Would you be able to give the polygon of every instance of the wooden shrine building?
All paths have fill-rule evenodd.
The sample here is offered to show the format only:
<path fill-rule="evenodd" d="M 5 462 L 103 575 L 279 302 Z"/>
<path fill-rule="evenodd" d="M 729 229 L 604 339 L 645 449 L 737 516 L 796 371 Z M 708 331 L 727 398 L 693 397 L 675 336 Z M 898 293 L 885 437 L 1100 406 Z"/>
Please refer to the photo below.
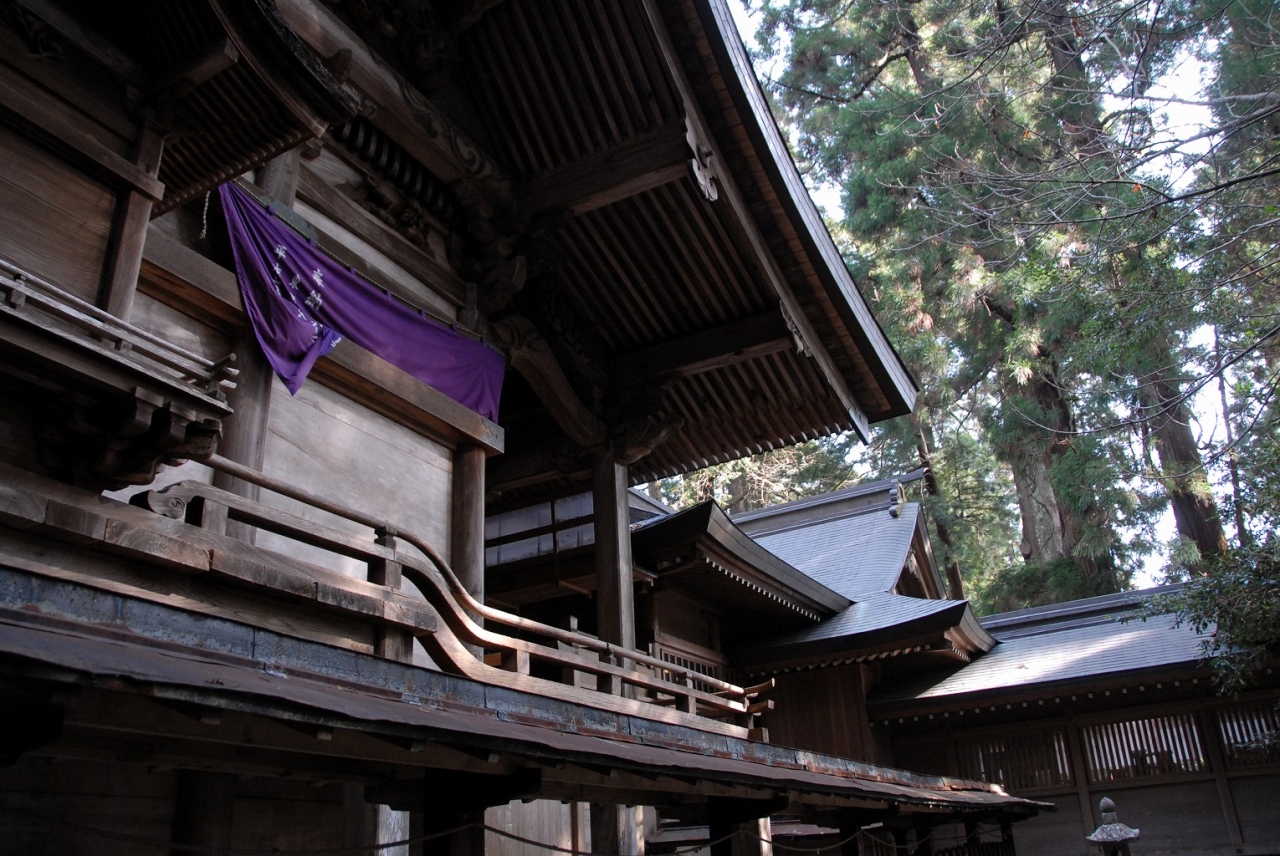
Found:
<path fill-rule="evenodd" d="M 981 820 L 1003 829 L 1042 808 L 988 783 L 926 776 L 764 741 L 772 684 L 710 674 L 686 655 L 719 644 L 680 625 L 689 597 L 661 594 L 663 568 L 645 569 L 633 556 L 629 485 L 910 412 L 916 389 L 849 278 L 773 123 L 724 0 L 13 0 L 0 9 L 0 766 L 0 850 L 25 853 L 424 852 L 636 851 L 645 806 L 685 823 L 707 823 L 715 855 L 768 851 L 768 816 L 781 813 L 846 831 L 844 852 L 858 851 L 864 826 L 910 831 Z M 732 613 L 789 633 L 846 609 L 846 597 L 762 556 L 743 539 L 715 540 L 713 512 L 691 538 L 702 600 L 724 596 L 726 632 L 743 634 Z M 536 581 L 485 574 L 487 526 L 545 511 L 553 543 L 591 523 L 591 558 L 543 580 L 578 597 L 568 612 L 526 593 Z M 673 643 L 651 654 L 655 602 Z M 725 591 L 713 575 L 752 566 Z"/>

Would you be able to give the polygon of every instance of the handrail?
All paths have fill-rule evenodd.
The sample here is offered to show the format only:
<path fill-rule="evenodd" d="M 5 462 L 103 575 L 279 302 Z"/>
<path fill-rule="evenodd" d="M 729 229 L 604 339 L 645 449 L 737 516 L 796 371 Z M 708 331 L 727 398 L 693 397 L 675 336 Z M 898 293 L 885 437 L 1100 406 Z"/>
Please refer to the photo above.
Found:
<path fill-rule="evenodd" d="M 234 353 L 216 361 L 185 350 L 152 333 L 111 314 L 89 302 L 31 273 L 0 257 L 0 287 L 8 292 L 6 300 L 15 310 L 28 302 L 44 313 L 89 335 L 112 340 L 119 344 L 127 343 L 130 350 L 177 373 L 184 382 L 198 382 L 206 394 L 225 400 L 225 392 L 236 387 L 232 380 L 240 373 L 229 365 L 235 360 Z"/>
<path fill-rule="evenodd" d="M 451 632 L 442 637 L 436 629 L 418 637 L 433 650 L 440 650 L 437 660 L 472 678 L 485 679 L 476 669 L 492 669 L 458 642 L 474 644 L 503 654 L 503 670 L 530 678 L 530 661 L 535 659 L 569 671 L 592 674 L 609 682 L 599 694 L 620 696 L 623 685 L 632 685 L 653 693 L 655 697 L 636 701 L 663 706 L 675 705 L 685 713 L 698 714 L 700 706 L 715 715 L 746 719 L 761 709 L 742 694 L 711 693 L 649 672 L 624 668 L 607 660 L 585 658 L 580 654 L 489 631 L 477 625 L 455 599 L 438 567 L 416 556 L 400 553 L 390 544 L 370 543 L 293 514 L 200 482 L 186 481 L 136 495 L 131 502 L 176 519 L 189 519 L 193 511 L 201 521 L 234 519 L 367 562 L 392 561 L 400 565 L 402 575 L 417 585 Z"/>
<path fill-rule="evenodd" d="M 373 529 L 402 539 L 422 552 L 437 568 L 454 597 L 471 613 L 503 625 L 539 634 L 560 642 L 613 657 L 618 660 L 629 660 L 706 683 L 725 696 L 749 698 L 746 690 L 734 684 L 684 669 L 647 654 L 618 646 L 593 636 L 559 628 L 499 610 L 475 600 L 436 549 L 423 539 L 391 524 L 386 520 L 320 497 L 249 467 L 214 454 L 200 461 L 211 468 Z"/>

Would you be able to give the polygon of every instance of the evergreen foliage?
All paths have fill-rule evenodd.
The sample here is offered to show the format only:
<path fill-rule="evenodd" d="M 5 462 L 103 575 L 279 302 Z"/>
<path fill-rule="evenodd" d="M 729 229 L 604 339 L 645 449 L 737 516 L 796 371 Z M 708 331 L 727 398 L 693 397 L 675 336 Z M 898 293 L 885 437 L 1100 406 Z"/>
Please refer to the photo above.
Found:
<path fill-rule="evenodd" d="M 699 475 L 667 491 L 759 504 L 830 490 L 853 478 L 885 477 L 927 466 L 924 492 L 941 564 L 958 563 L 980 611 L 1010 609 L 1118 590 L 1154 550 L 1156 516 L 1171 507 L 1180 537 L 1168 550 L 1170 570 L 1206 580 L 1233 568 L 1268 568 L 1275 519 L 1266 488 L 1280 468 L 1274 398 L 1280 382 L 1280 255 L 1280 6 L 1265 0 L 1166 0 L 1158 4 L 1056 0 L 748 0 L 760 23 L 754 54 L 798 164 L 812 185 L 839 187 L 844 215 L 830 227 L 860 288 L 924 391 L 915 414 L 878 427 L 869 448 L 857 450 L 844 438 L 729 465 L 720 475 Z M 1220 403 L 1219 427 L 1211 436 L 1196 412 Z M 1236 534 L 1229 554 L 1219 510 Z M 1198 109 L 1190 126 L 1178 117 Z"/>

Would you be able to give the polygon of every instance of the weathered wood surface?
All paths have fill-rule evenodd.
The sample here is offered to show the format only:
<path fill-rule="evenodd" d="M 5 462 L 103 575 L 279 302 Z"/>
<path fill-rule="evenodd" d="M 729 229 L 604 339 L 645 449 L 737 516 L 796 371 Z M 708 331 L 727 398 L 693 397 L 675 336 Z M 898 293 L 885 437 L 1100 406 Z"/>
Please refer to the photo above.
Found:
<path fill-rule="evenodd" d="M 634 648 L 636 643 L 634 597 L 631 579 L 632 565 L 630 534 L 630 512 L 627 494 L 627 467 L 606 454 L 596 463 L 593 474 L 593 497 L 595 544 L 597 623 L 600 638 L 625 648 Z"/>
<path fill-rule="evenodd" d="M 116 197 L 108 188 L 6 127 L 0 125 L 0 153 L 7 166 L 0 173 L 0 255 L 18 265 L 59 284 L 82 299 L 96 300 L 105 262 Z"/>
<path fill-rule="evenodd" d="M 311 493 L 394 517 L 400 525 L 417 533 L 448 554 L 451 534 L 449 520 L 453 463 L 450 450 L 322 385 L 306 384 L 294 397 L 276 380 L 273 385 L 263 471 Z M 335 563 L 332 554 L 292 544 L 276 535 L 261 534 L 259 545 L 292 553 L 314 564 L 327 565 L 357 578 L 364 578 L 366 570 L 359 562 Z M 263 502 L 366 539 L 372 534 L 363 527 L 304 506 L 293 500 L 268 494 Z"/>
<path fill-rule="evenodd" d="M 463 305 L 466 301 L 465 284 L 451 267 L 411 243 L 392 228 L 383 223 L 354 201 L 327 183 L 308 167 L 304 166 L 301 171 L 298 188 L 299 196 L 309 205 L 344 227 L 426 286 L 435 290 L 454 307 Z M 403 295 L 410 301 L 420 301 L 424 295 L 416 293 Z"/>
<path fill-rule="evenodd" d="M 580 215 L 685 177 L 691 156 L 683 127 L 668 126 L 617 147 L 588 156 L 566 167 L 534 177 L 520 189 L 521 207 L 532 216 L 545 209 L 564 209 Z"/>

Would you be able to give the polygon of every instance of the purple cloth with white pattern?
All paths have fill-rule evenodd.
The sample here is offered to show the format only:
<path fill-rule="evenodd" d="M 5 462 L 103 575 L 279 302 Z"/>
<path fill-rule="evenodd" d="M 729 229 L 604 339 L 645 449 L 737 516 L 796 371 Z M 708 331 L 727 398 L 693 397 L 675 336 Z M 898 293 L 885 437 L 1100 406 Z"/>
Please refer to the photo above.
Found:
<path fill-rule="evenodd" d="M 275 216 L 245 191 L 228 183 L 219 189 L 231 240 L 242 299 L 257 338 L 269 362 L 291 393 L 296 393 L 317 360 L 345 337 L 488 419 L 496 421 L 505 367 L 502 355 L 381 291 L 330 257 Z"/>

